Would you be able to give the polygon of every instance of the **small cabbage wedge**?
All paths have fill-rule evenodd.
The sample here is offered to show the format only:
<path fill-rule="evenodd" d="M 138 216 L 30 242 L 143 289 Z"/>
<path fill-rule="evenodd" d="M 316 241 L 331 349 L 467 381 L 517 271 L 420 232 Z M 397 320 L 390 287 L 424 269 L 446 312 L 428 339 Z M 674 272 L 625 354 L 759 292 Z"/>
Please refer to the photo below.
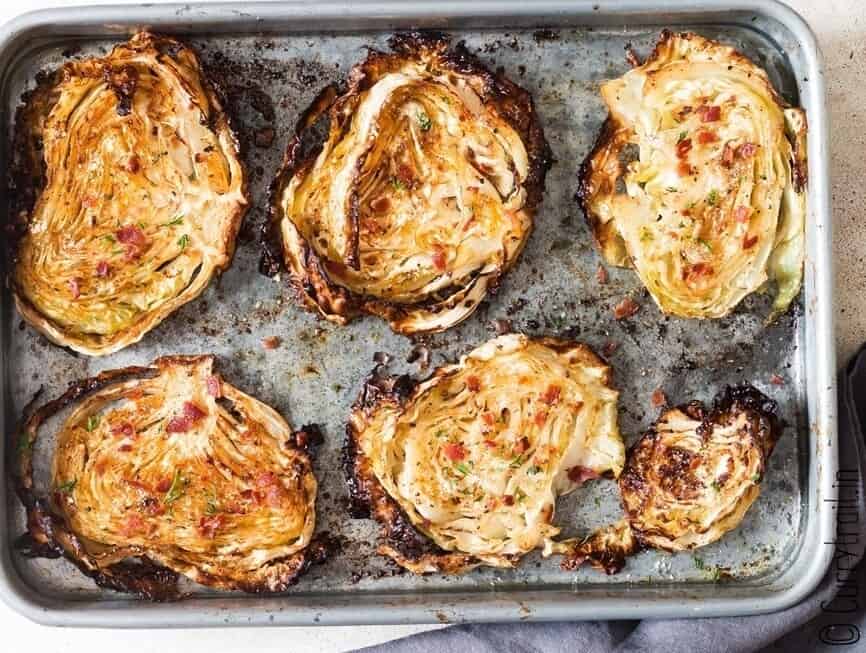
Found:
<path fill-rule="evenodd" d="M 178 574 L 212 587 L 257 592 L 278 592 L 287 589 L 310 564 L 325 559 L 327 542 L 314 534 L 317 484 L 309 454 L 321 436 L 313 425 L 294 432 L 276 411 L 230 385 L 214 372 L 211 356 L 177 356 L 158 359 L 152 365 L 109 371 L 71 385 L 64 395 L 31 412 L 18 435 L 17 490 L 28 512 L 28 547 L 32 555 L 64 555 L 100 585 L 157 600 L 179 599 Z M 44 497 L 33 485 L 33 453 L 39 434 L 48 428 L 48 420 L 68 406 L 70 411 L 57 429 L 49 492 Z"/>
<path fill-rule="evenodd" d="M 575 568 L 586 560 L 610 573 L 616 573 L 624 566 L 626 557 L 643 548 L 656 548 L 672 552 L 689 550 L 711 544 L 739 525 L 748 510 L 758 497 L 769 458 L 782 431 L 776 403 L 751 386 L 729 387 L 717 397 L 711 410 L 698 401 L 664 411 L 650 430 L 630 448 L 619 484 L 626 518 L 576 543 L 559 542 L 555 551 L 568 554 L 563 567 Z"/>
<path fill-rule="evenodd" d="M 477 566 L 514 567 L 524 554 L 547 545 L 560 529 L 552 524 L 556 499 L 589 479 L 619 475 L 624 461 L 624 448 L 617 425 L 617 392 L 610 386 L 610 368 L 584 345 L 566 341 L 513 334 L 488 341 L 452 365 L 438 368 L 428 380 L 416 384 L 407 377 L 372 376 L 353 410 L 347 430 L 346 465 L 356 516 L 372 515 L 382 524 L 380 552 L 415 573 L 460 573 Z"/>
<path fill-rule="evenodd" d="M 405 334 L 442 331 L 466 319 L 516 260 L 530 235 L 535 207 L 540 202 L 550 154 L 529 93 L 499 75 L 490 72 L 461 45 L 450 50 L 447 38 L 428 34 L 399 34 L 391 39 L 392 53 L 373 52 L 351 71 L 344 94 L 328 87 L 308 110 L 291 142 L 273 192 L 271 223 L 265 234 L 266 250 L 261 270 L 274 276 L 284 264 L 303 304 L 339 325 L 364 312 L 388 319 L 393 330 Z M 331 127 L 324 141 L 317 131 L 326 114 Z"/>
<path fill-rule="evenodd" d="M 688 318 L 717 318 L 729 314 L 745 296 L 772 282 L 776 287 L 771 319 L 784 312 L 800 291 L 805 248 L 806 120 L 803 110 L 787 107 L 772 86 L 765 72 L 732 48 L 691 33 L 675 34 L 665 31 L 650 58 L 621 77 L 602 84 L 601 93 L 610 112 L 592 152 L 581 167 L 578 197 L 606 262 L 615 265 L 633 267 L 662 311 Z"/>
<path fill-rule="evenodd" d="M 141 32 L 103 57 L 68 62 L 32 92 L 17 116 L 15 198 L 18 204 L 11 284 L 17 308 L 26 321 L 56 343 L 88 355 L 106 355 L 136 342 L 178 308 L 201 294 L 213 276 L 230 266 L 240 225 L 247 206 L 245 177 L 236 141 L 217 96 L 205 77 L 194 51 L 177 40 Z"/>

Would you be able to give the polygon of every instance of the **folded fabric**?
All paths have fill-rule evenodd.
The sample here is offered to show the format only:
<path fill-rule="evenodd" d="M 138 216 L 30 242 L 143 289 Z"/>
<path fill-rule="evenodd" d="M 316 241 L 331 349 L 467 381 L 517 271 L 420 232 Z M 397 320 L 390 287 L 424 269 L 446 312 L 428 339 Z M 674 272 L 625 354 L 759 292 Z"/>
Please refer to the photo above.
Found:
<path fill-rule="evenodd" d="M 847 521 L 844 526 L 845 538 L 838 538 L 835 555 L 827 574 L 817 589 L 803 602 L 789 609 L 772 614 L 729 618 L 593 622 L 575 622 L 460 625 L 427 632 L 364 649 L 367 653 L 425 653 L 429 651 L 459 651 L 463 653 L 503 653 L 531 651 L 582 653 L 637 652 L 693 653 L 697 651 L 741 653 L 768 650 L 817 651 L 835 649 L 841 644 L 855 644 L 866 625 L 866 562 L 857 568 L 866 547 L 866 501 L 862 483 L 866 475 L 866 446 L 863 428 L 866 424 L 866 348 L 865 344 L 839 375 L 839 458 L 841 467 L 859 475 L 859 484 L 848 482 L 840 491 L 840 500 L 845 500 Z M 856 509 L 857 520 L 850 519 Z"/>

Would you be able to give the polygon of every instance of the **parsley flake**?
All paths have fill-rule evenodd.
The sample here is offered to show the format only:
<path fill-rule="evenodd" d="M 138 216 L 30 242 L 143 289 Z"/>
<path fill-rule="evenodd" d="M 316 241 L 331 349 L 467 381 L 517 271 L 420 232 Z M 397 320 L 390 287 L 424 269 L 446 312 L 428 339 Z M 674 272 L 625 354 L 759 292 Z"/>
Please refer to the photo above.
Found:
<path fill-rule="evenodd" d="M 57 491 L 62 493 L 69 494 L 74 488 L 78 480 L 74 479 L 63 483 L 57 487 Z"/>
<path fill-rule="evenodd" d="M 419 125 L 422 131 L 429 131 L 432 125 L 432 121 L 427 114 L 423 112 L 419 112 L 417 117 Z"/>
<path fill-rule="evenodd" d="M 87 420 L 86 425 L 86 430 L 89 432 L 93 432 L 97 427 L 99 423 L 100 419 L 98 415 L 90 415 Z"/>
<path fill-rule="evenodd" d="M 188 246 L 189 242 L 189 237 L 186 233 L 178 239 L 177 243 L 181 250 L 182 252 Z"/>

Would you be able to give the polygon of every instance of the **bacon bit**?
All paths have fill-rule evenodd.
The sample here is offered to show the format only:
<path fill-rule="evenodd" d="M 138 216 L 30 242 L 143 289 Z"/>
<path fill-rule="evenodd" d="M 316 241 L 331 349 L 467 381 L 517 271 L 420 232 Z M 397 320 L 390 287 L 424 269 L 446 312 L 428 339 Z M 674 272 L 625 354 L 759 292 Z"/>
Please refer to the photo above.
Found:
<path fill-rule="evenodd" d="M 736 150 L 736 156 L 740 158 L 745 159 L 752 157 L 757 151 L 758 145 L 750 142 L 746 142 L 738 146 Z"/>
<path fill-rule="evenodd" d="M 73 299 L 78 299 L 80 296 L 80 282 L 81 280 L 77 277 L 70 279 L 68 283 Z"/>
<path fill-rule="evenodd" d="M 130 443 L 125 443 L 118 447 L 118 451 L 125 453 L 132 451 L 133 447 Z"/>
<path fill-rule="evenodd" d="M 482 442 L 489 448 L 495 448 L 498 446 L 496 441 L 490 439 L 486 439 Z"/>
<path fill-rule="evenodd" d="M 712 266 L 704 262 L 700 262 L 692 265 L 686 265 L 683 269 L 682 276 L 683 280 L 689 280 L 694 277 L 699 277 L 712 274 L 714 270 Z"/>
<path fill-rule="evenodd" d="M 466 378 L 466 386 L 469 391 L 474 393 L 478 392 L 481 388 L 481 384 L 480 379 L 476 376 L 472 375 Z"/>
<path fill-rule="evenodd" d="M 415 178 L 414 177 L 414 172 L 411 167 L 405 164 L 399 166 L 397 173 L 397 177 L 406 187 L 410 187 L 414 185 Z"/>
<path fill-rule="evenodd" d="M 212 375 L 207 378 L 206 382 L 206 386 L 208 394 L 214 398 L 218 398 L 222 396 L 221 391 L 221 386 L 219 377 Z"/>
<path fill-rule="evenodd" d="M 686 177 L 692 175 L 692 169 L 691 165 L 684 161 L 678 163 L 677 172 L 680 177 Z"/>
<path fill-rule="evenodd" d="M 666 396 L 664 392 L 658 387 L 652 394 L 651 399 L 652 406 L 658 408 L 667 405 L 668 401 Z"/>
<path fill-rule="evenodd" d="M 173 482 L 172 478 L 167 477 L 160 480 L 156 486 L 157 493 L 158 492 L 164 493 L 169 491 Z"/>
<path fill-rule="evenodd" d="M 144 395 L 144 390 L 141 388 L 134 388 L 126 393 L 126 398 L 134 400 L 141 399 Z"/>
<path fill-rule="evenodd" d="M 495 418 L 493 414 L 489 412 L 482 413 L 482 419 L 486 425 L 491 426 L 495 423 Z"/>
<path fill-rule="evenodd" d="M 261 342 L 264 349 L 269 350 L 274 350 L 278 348 L 281 343 L 281 339 L 277 336 L 270 336 L 263 338 Z"/>
<path fill-rule="evenodd" d="M 560 397 L 561 393 L 561 389 L 559 386 L 551 384 L 547 388 L 540 398 L 542 402 L 548 405 L 553 405 L 559 402 Z"/>
<path fill-rule="evenodd" d="M 467 456 L 467 450 L 461 444 L 455 443 L 446 443 L 443 447 L 443 451 L 447 458 L 453 461 L 457 461 L 464 460 Z"/>
<path fill-rule="evenodd" d="M 718 135 L 715 132 L 703 129 L 698 132 L 697 139 L 699 144 L 707 144 L 719 141 Z"/>
<path fill-rule="evenodd" d="M 225 516 L 222 514 L 218 514 L 212 516 L 199 518 L 198 530 L 201 535 L 209 539 L 213 539 L 216 533 L 216 531 L 223 527 L 225 520 Z"/>
<path fill-rule="evenodd" d="M 631 44 L 628 44 L 625 49 L 626 51 L 626 61 L 633 67 L 639 67 L 641 64 L 640 60 L 636 53 L 631 46 Z"/>
<path fill-rule="evenodd" d="M 166 429 L 168 433 L 181 433 L 189 431 L 192 425 L 208 414 L 193 403 L 188 401 L 183 403 L 183 411 L 182 415 L 178 415 L 171 418 L 168 423 Z"/>
<path fill-rule="evenodd" d="M 503 496 L 502 500 L 504 505 L 509 506 L 513 506 L 515 502 L 514 496 L 512 495 L 503 495 Z"/>
<path fill-rule="evenodd" d="M 129 514 L 122 524 L 120 529 L 123 536 L 128 537 L 143 533 L 146 527 L 145 523 L 141 516 L 137 514 Z"/>
<path fill-rule="evenodd" d="M 132 424 L 128 422 L 123 422 L 123 423 L 115 425 L 111 427 L 111 432 L 114 436 L 119 437 L 134 437 L 135 433 L 135 430 Z"/>
<path fill-rule="evenodd" d="M 488 497 L 485 503 L 485 506 L 488 512 L 495 510 L 499 503 L 498 499 L 494 497 Z"/>
<path fill-rule="evenodd" d="M 677 143 L 676 148 L 676 154 L 679 159 L 684 159 L 692 148 L 692 142 L 690 138 L 685 138 Z"/>
<path fill-rule="evenodd" d="M 434 266 L 437 270 L 444 271 L 447 265 L 447 259 L 445 251 L 441 246 L 436 245 L 433 250 L 432 259 Z"/>
<path fill-rule="evenodd" d="M 529 450 L 531 446 L 531 443 L 528 438 L 524 436 L 517 442 L 514 448 L 514 452 L 518 454 L 522 454 Z"/>
<path fill-rule="evenodd" d="M 115 232 L 115 236 L 118 241 L 125 245 L 125 253 L 124 258 L 129 261 L 139 258 L 142 254 L 147 243 L 147 239 L 143 231 L 137 225 L 126 225 Z"/>
<path fill-rule="evenodd" d="M 140 161 L 139 157 L 134 153 L 128 160 L 125 166 L 126 171 L 133 174 L 137 173 L 140 169 Z"/>
<path fill-rule="evenodd" d="M 93 196 L 87 195 L 82 198 L 81 203 L 85 208 L 92 208 L 98 205 L 98 199 Z"/>
<path fill-rule="evenodd" d="M 785 384 L 783 377 L 775 373 L 770 376 L 770 383 L 777 386 L 781 386 Z"/>
<path fill-rule="evenodd" d="M 751 214 L 751 208 L 746 206 L 738 206 L 734 212 L 734 216 L 735 220 L 739 223 L 747 223 Z"/>
<path fill-rule="evenodd" d="M 96 267 L 96 273 L 98 277 L 104 278 L 109 276 L 110 272 L 110 268 L 109 264 L 105 261 L 100 261 Z"/>
<path fill-rule="evenodd" d="M 371 209 L 377 213 L 384 213 L 388 211 L 390 207 L 390 201 L 388 197 L 384 196 L 381 196 L 370 201 L 370 205 Z"/>
<path fill-rule="evenodd" d="M 632 316 L 639 311 L 640 306 L 629 297 L 626 297 L 614 307 L 614 316 L 616 320 L 621 320 Z"/>
<path fill-rule="evenodd" d="M 128 245 L 142 246 L 142 245 L 146 244 L 147 240 L 145 235 L 141 228 L 136 225 L 126 225 L 116 231 L 115 234 L 116 239 L 121 243 Z"/>
<path fill-rule="evenodd" d="M 684 105 L 678 113 L 678 116 L 681 121 L 694 110 L 691 105 Z"/>
<path fill-rule="evenodd" d="M 572 412 L 576 415 L 580 413 L 582 411 L 584 404 L 582 401 L 571 402 L 571 408 Z"/>
<path fill-rule="evenodd" d="M 101 476 L 105 473 L 108 461 L 104 458 L 100 458 L 94 465 L 94 472 L 97 476 Z"/>
<path fill-rule="evenodd" d="M 132 487 L 143 491 L 147 493 L 151 493 L 152 491 L 149 485 L 140 481 L 136 479 L 123 479 L 127 484 Z"/>
<path fill-rule="evenodd" d="M 534 421 L 537 426 L 543 426 L 546 422 L 548 415 L 547 411 L 538 411 L 534 417 Z"/>
<path fill-rule="evenodd" d="M 581 485 L 589 480 L 600 478 L 598 473 L 591 469 L 583 466 L 578 465 L 568 469 L 568 477 L 570 481 L 578 485 Z"/>
<path fill-rule="evenodd" d="M 758 236 L 754 235 L 750 236 L 748 234 L 744 236 L 743 243 L 743 249 L 746 250 L 750 249 L 756 244 L 758 240 Z"/>
<path fill-rule="evenodd" d="M 599 284 L 606 284 L 608 281 L 608 274 L 605 268 L 601 265 L 598 265 L 596 272 L 596 279 Z"/>
<path fill-rule="evenodd" d="M 723 150 L 721 159 L 722 165 L 726 167 L 730 167 L 733 163 L 735 156 L 735 151 L 729 144 L 725 144 Z"/>
<path fill-rule="evenodd" d="M 618 347 L 618 343 L 612 341 L 608 341 L 603 345 L 602 349 L 602 353 L 607 359 L 616 351 Z"/>
<path fill-rule="evenodd" d="M 711 106 L 703 105 L 696 110 L 701 116 L 701 121 L 705 123 L 710 122 L 714 122 L 720 120 L 721 114 L 721 106 Z"/>

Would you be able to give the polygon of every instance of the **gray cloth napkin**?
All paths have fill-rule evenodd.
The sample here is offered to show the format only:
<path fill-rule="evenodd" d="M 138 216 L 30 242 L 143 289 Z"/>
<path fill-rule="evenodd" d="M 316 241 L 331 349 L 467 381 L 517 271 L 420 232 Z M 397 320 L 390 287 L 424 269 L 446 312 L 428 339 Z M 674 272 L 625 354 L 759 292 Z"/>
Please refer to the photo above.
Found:
<path fill-rule="evenodd" d="M 857 567 L 866 546 L 866 500 L 862 482 L 866 475 L 866 447 L 863 428 L 866 424 L 866 348 L 866 344 L 839 375 L 839 468 L 860 471 L 859 491 L 843 490 L 839 497 L 857 504 L 858 521 L 845 525 L 846 538 L 839 538 L 835 556 L 827 575 L 813 594 L 799 605 L 778 613 L 748 617 L 629 621 L 461 625 L 424 633 L 364 649 L 367 653 L 419 653 L 431 651 L 459 651 L 463 653 L 504 653 L 530 651 L 584 653 L 635 652 L 693 653 L 703 651 L 740 653 L 760 651 L 801 651 L 828 652 L 832 650 L 866 650 L 866 632 L 862 642 L 858 642 L 861 633 L 866 627 L 866 562 Z"/>

